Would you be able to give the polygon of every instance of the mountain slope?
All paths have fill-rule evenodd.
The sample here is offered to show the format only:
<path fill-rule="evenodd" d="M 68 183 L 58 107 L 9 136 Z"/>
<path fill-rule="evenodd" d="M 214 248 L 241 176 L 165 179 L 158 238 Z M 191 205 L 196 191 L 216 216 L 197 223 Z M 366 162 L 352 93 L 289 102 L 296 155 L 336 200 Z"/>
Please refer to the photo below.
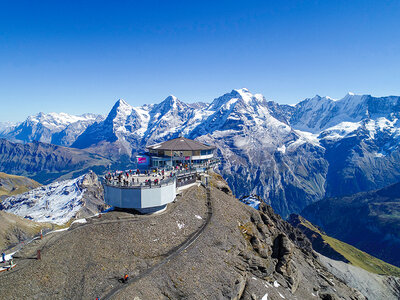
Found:
<path fill-rule="evenodd" d="M 192 131 L 190 137 L 197 137 L 201 141 L 217 146 L 222 160 L 221 172 L 236 195 L 257 194 L 268 201 L 276 210 L 284 215 L 289 211 L 297 211 L 307 203 L 311 203 L 323 195 L 324 178 L 327 171 L 327 166 L 323 158 L 324 149 L 304 136 L 296 132 L 288 125 L 272 117 L 264 99 L 261 95 L 253 95 L 245 89 L 232 92 L 214 100 L 208 109 L 215 112 Z"/>
<path fill-rule="evenodd" d="M 38 222 L 54 223 L 60 225 L 64 224 L 73 218 L 85 217 L 96 213 L 103 210 L 106 206 L 103 199 L 103 192 L 102 187 L 97 177 L 94 173 L 89 173 L 75 179 L 52 183 L 48 185 L 37 188 L 22 194 L 6 198 L 0 205 L 0 209 L 13 214 Z"/>
<path fill-rule="evenodd" d="M 23 144 L 10 142 L 4 139 L 0 139 L 0 170 L 3 172 L 17 175 L 21 175 L 29 177 L 41 183 L 48 183 L 57 178 L 72 178 L 88 172 L 90 169 L 101 172 L 106 170 L 111 161 L 99 155 L 93 154 L 83 150 L 63 147 L 54 145 L 37 142 Z"/>
<path fill-rule="evenodd" d="M 50 228 L 50 225 L 45 223 L 37 223 L 30 220 L 24 219 L 20 217 L 13 214 L 2 211 L 0 211 L 0 249 L 6 249 L 11 246 L 15 245 L 30 238 L 39 233 L 41 229 L 46 229 Z"/>
<path fill-rule="evenodd" d="M 0 172 L 0 201 L 5 198 L 9 196 L 20 194 L 32 189 L 39 187 L 40 185 L 39 183 L 31 179 L 21 176 L 12 175 Z"/>
<path fill-rule="evenodd" d="M 391 299 L 396 300 L 400 298 L 400 278 L 391 276 L 379 275 L 370 273 L 360 268 L 343 262 L 330 259 L 321 255 L 319 255 L 320 260 L 325 267 L 333 274 L 344 282 L 349 286 L 355 288 L 368 297 L 368 299 L 381 300 L 387 300 Z"/>
<path fill-rule="evenodd" d="M 361 193 L 349 196 L 324 199 L 310 205 L 303 210 L 302 215 L 313 223 L 319 226 L 329 235 L 339 239 L 394 265 L 400 267 L 400 182 L 380 190 Z"/>
<path fill-rule="evenodd" d="M 314 250 L 327 257 L 345 262 L 361 268 L 369 272 L 382 275 L 392 275 L 400 278 L 400 268 L 396 267 L 374 257 L 350 245 L 329 236 L 322 232 L 312 224 L 301 216 L 292 214 L 289 219 L 288 222 L 293 226 L 300 229 L 312 242 Z"/>

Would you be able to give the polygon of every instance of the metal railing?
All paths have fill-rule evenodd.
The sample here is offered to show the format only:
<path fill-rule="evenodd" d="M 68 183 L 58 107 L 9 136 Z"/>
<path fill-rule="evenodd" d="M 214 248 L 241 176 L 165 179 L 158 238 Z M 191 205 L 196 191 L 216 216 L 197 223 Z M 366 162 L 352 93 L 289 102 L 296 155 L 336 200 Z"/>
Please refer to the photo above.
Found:
<path fill-rule="evenodd" d="M 189 184 L 195 182 L 198 173 L 198 169 L 202 168 L 207 169 L 216 165 L 220 163 L 220 159 L 215 159 L 210 162 L 206 164 L 193 164 L 186 168 L 181 169 L 171 168 L 157 169 L 156 173 L 149 171 L 145 173 L 128 175 L 132 177 L 125 177 L 122 172 L 121 175 L 115 175 L 108 179 L 105 175 L 102 179 L 102 184 L 112 187 L 133 189 L 150 188 L 156 188 L 169 185 L 175 183 L 177 187 Z M 160 179 L 152 175 L 158 175 L 160 171 L 164 171 L 171 172 L 164 179 Z M 144 177 L 148 177 L 147 182 L 137 182 L 138 178 L 142 178 Z M 189 175 L 191 179 L 184 179 L 188 177 Z M 157 183 L 153 182 L 158 179 Z M 121 176 L 120 178 L 117 176 Z"/>
<path fill-rule="evenodd" d="M 184 178 L 188 176 L 192 176 L 196 181 L 197 171 L 194 167 L 190 169 L 186 169 L 171 171 L 170 175 L 163 179 L 154 178 L 150 175 L 129 175 L 131 176 L 130 180 L 127 180 L 126 177 L 122 176 L 121 179 L 116 178 L 112 177 L 111 179 L 104 177 L 102 178 L 103 184 L 108 186 L 120 188 L 130 188 L 134 189 L 147 188 L 155 188 L 170 185 L 174 183 L 181 182 L 183 177 Z M 146 182 L 137 182 L 134 180 L 142 177 L 149 177 Z M 158 180 L 156 184 L 154 180 Z"/>
<path fill-rule="evenodd" d="M 103 178 L 103 184 L 112 187 L 131 189 L 153 188 L 156 188 L 173 184 L 175 184 L 177 178 L 173 177 L 169 177 L 167 178 L 159 180 L 157 183 L 153 183 L 155 182 L 150 180 L 147 182 L 139 182 L 139 183 L 132 181 L 124 182 L 120 182 L 117 180 L 109 180 L 105 178 Z"/>

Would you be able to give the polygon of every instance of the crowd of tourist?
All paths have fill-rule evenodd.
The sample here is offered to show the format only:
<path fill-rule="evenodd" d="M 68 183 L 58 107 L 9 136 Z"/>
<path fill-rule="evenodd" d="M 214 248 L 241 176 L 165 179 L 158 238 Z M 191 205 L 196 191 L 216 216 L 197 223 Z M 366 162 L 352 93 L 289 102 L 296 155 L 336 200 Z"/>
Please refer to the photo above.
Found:
<path fill-rule="evenodd" d="M 107 184 L 129 187 L 130 186 L 139 186 L 148 185 L 146 186 L 159 185 L 168 182 L 178 174 L 192 170 L 187 164 L 180 164 L 169 170 L 163 169 L 155 168 L 151 170 L 139 170 L 141 169 L 131 170 L 110 172 L 105 176 L 105 180 Z"/>

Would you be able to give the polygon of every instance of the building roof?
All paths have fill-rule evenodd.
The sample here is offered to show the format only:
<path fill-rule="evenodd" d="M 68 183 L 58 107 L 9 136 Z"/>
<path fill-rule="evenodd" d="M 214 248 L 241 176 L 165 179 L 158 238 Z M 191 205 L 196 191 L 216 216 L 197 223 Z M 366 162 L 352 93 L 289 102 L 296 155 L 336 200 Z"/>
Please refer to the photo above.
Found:
<path fill-rule="evenodd" d="M 181 137 L 170 140 L 157 144 L 146 147 L 151 150 L 162 150 L 183 151 L 206 150 L 210 150 L 215 149 L 215 147 L 201 143 L 197 141 L 182 137 Z"/>

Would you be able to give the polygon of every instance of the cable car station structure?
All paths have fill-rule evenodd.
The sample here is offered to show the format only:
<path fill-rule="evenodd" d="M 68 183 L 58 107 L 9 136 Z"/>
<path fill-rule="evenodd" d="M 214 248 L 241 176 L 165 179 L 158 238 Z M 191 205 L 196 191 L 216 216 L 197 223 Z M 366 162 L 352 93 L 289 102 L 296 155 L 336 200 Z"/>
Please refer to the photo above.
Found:
<path fill-rule="evenodd" d="M 148 152 L 142 155 L 137 156 L 138 169 L 133 171 L 118 172 L 106 175 L 103 182 L 105 202 L 109 205 L 117 208 L 138 210 L 141 213 L 152 213 L 165 209 L 167 205 L 175 200 L 177 190 L 187 185 L 196 183 L 196 180 L 204 179 L 204 175 L 207 170 L 216 166 L 220 161 L 214 157 L 215 147 L 201 143 L 197 141 L 182 137 L 179 137 L 174 139 L 147 147 Z"/>

